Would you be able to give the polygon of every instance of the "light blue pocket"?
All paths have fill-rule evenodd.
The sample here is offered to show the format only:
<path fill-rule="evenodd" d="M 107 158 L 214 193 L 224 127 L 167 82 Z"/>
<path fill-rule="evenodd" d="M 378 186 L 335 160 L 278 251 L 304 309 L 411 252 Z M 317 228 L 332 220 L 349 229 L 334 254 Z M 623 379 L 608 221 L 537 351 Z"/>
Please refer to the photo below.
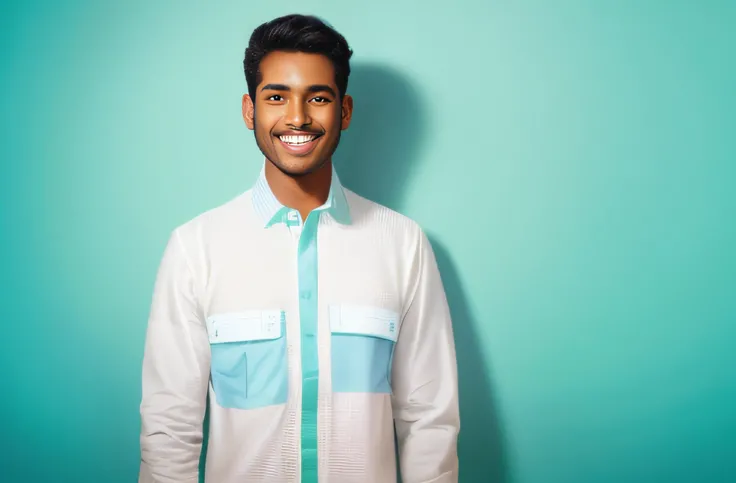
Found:
<path fill-rule="evenodd" d="M 394 345 L 398 334 L 398 315 L 390 311 L 376 308 L 341 305 L 330 307 L 331 350 L 331 364 L 332 386 L 334 392 L 391 393 L 391 368 Z"/>
<path fill-rule="evenodd" d="M 239 313 L 217 314 L 206 319 L 211 349 L 211 377 L 217 403 L 224 408 L 249 409 L 286 403 L 288 395 L 288 367 L 285 332 L 285 319 L 283 311 L 248 311 Z"/>

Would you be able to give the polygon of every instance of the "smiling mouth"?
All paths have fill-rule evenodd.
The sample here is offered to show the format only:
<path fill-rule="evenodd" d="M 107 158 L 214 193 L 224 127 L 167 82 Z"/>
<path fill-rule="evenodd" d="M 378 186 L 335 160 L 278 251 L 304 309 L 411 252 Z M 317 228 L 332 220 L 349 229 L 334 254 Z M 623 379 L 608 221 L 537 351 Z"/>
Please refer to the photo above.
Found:
<path fill-rule="evenodd" d="M 306 135 L 283 135 L 277 136 L 283 143 L 292 146 L 304 146 L 320 137 L 322 135 L 312 134 Z"/>
<path fill-rule="evenodd" d="M 324 133 L 291 132 L 286 134 L 276 135 L 280 142 L 283 149 L 291 155 L 300 157 L 309 156 L 314 150 L 318 144 L 318 140 Z"/>

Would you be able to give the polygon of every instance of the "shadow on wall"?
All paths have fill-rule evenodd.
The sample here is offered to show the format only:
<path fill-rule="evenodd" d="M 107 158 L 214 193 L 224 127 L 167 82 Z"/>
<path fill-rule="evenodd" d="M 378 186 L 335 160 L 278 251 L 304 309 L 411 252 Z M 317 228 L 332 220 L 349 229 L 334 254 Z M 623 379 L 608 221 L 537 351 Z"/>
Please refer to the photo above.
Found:
<path fill-rule="evenodd" d="M 418 93 L 401 73 L 392 68 L 378 64 L 354 64 L 347 92 L 354 97 L 354 114 L 350 128 L 344 132 L 334 161 L 342 183 L 354 192 L 398 211 L 402 209 L 404 189 L 410 176 L 419 166 L 420 146 L 428 140 L 427 112 Z M 493 400 L 489 376 L 476 331 L 476 325 L 464 294 L 461 281 L 448 252 L 435 238 L 431 237 L 452 313 L 457 347 L 462 426 L 459 445 L 460 483 L 509 483 L 507 461 L 496 405 Z"/>
<path fill-rule="evenodd" d="M 335 156 L 335 162 L 342 184 L 358 194 L 395 210 L 399 210 L 403 202 L 404 189 L 418 154 L 426 127 L 426 119 L 418 96 L 409 82 L 397 70 L 377 64 L 353 64 L 347 92 L 354 98 L 354 111 L 351 126 L 343 134 Z"/>
<path fill-rule="evenodd" d="M 477 323 L 472 314 L 463 290 L 462 283 L 446 249 L 432 236 L 431 241 L 445 288 L 453 320 L 454 333 L 457 349 L 461 421 L 461 430 L 459 443 L 460 483 L 510 483 L 509 471 L 503 430 L 497 405 L 493 397 L 491 380 L 476 331 Z"/>

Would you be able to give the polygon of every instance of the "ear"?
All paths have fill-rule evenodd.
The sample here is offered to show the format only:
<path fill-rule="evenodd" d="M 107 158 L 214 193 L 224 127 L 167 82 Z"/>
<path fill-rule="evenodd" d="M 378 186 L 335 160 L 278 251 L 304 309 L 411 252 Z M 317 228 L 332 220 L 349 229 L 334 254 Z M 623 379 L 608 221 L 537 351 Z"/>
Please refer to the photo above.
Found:
<path fill-rule="evenodd" d="M 246 125 L 249 130 L 254 130 L 254 104 L 251 98 L 248 94 L 244 94 L 242 98 L 242 115 Z"/>
<path fill-rule="evenodd" d="M 353 98 L 349 95 L 343 95 L 342 103 L 341 126 L 341 130 L 346 130 L 349 126 L 351 121 L 353 110 Z"/>

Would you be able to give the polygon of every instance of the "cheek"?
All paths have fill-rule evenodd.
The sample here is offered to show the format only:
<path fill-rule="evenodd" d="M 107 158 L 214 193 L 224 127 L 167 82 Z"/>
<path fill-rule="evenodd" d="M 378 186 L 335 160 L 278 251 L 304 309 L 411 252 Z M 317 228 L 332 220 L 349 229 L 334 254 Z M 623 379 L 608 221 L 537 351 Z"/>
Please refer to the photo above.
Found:
<path fill-rule="evenodd" d="M 315 116 L 315 119 L 319 119 L 320 124 L 326 128 L 329 132 L 329 135 L 332 137 L 336 136 L 339 131 L 341 127 L 341 111 L 338 107 L 338 109 L 332 109 L 328 110 L 326 109 L 322 112 L 319 113 L 319 116 Z"/>
<path fill-rule="evenodd" d="M 261 108 L 260 110 L 256 109 L 254 113 L 254 124 L 259 130 L 268 134 L 278 122 L 280 115 L 278 112 L 274 112 L 274 109 Z"/>
<path fill-rule="evenodd" d="M 330 137 L 334 137 L 339 135 L 342 125 L 342 120 L 339 115 L 331 115 L 325 119 L 322 125 L 329 131 Z"/>

